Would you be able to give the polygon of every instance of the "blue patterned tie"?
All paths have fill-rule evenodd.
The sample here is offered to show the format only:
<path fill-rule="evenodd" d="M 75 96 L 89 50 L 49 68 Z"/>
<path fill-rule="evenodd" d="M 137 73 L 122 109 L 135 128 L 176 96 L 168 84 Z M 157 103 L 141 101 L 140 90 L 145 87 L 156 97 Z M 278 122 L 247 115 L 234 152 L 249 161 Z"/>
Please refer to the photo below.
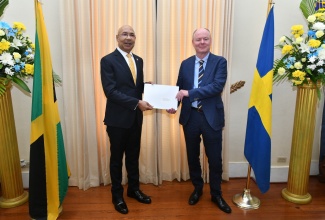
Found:
<path fill-rule="evenodd" d="M 199 67 L 198 82 L 198 88 L 200 88 L 202 80 L 202 78 L 204 74 L 204 70 L 203 66 L 204 60 L 200 60 L 199 62 L 200 66 Z M 197 104 L 198 109 L 201 109 L 202 107 L 201 101 L 199 100 L 198 99 Z"/>

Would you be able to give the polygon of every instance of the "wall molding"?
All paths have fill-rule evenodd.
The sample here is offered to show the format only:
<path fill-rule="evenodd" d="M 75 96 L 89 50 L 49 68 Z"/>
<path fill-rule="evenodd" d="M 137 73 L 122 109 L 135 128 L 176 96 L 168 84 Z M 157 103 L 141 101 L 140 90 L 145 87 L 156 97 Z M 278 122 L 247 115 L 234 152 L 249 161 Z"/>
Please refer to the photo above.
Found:
<path fill-rule="evenodd" d="M 248 167 L 248 163 L 246 162 L 230 162 L 229 165 L 229 178 L 245 178 L 247 177 Z M 271 172 L 270 183 L 275 182 L 273 183 L 280 182 L 287 182 L 289 168 L 289 164 L 284 166 L 271 166 Z M 319 161 L 313 160 L 312 162 L 311 160 L 310 171 L 310 175 L 318 175 L 319 173 Z M 254 173 L 252 169 L 251 175 L 254 179 Z"/>
<path fill-rule="evenodd" d="M 230 162 L 229 165 L 229 178 L 246 178 L 247 176 L 248 163 L 246 162 Z M 271 177 L 270 179 L 271 183 L 282 182 L 287 182 L 289 167 L 288 165 L 284 166 L 271 166 Z M 22 168 L 22 172 L 23 186 L 26 190 L 29 186 L 29 166 L 27 166 Z M 319 161 L 313 160 L 315 161 L 311 161 L 310 174 L 314 176 L 319 174 Z M 253 169 L 251 174 L 252 178 L 254 178 L 254 174 Z"/>

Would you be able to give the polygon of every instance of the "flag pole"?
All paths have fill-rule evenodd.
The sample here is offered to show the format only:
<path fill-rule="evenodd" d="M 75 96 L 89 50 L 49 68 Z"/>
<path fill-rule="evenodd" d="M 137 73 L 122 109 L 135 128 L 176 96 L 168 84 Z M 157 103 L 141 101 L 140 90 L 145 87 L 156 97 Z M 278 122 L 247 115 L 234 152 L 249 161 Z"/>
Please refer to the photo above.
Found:
<path fill-rule="evenodd" d="M 246 187 L 243 192 L 244 193 L 240 193 L 233 196 L 233 203 L 239 207 L 239 208 L 246 209 L 258 209 L 260 205 L 260 201 L 258 198 L 251 195 L 250 192 L 249 186 L 250 182 L 251 167 L 252 166 L 248 165 L 247 179 L 246 186 Z"/>
<path fill-rule="evenodd" d="M 260 200 L 256 197 L 251 195 L 249 187 L 250 183 L 251 170 L 251 166 L 252 165 L 248 164 L 247 178 L 246 185 L 246 189 L 245 187 L 243 193 L 240 193 L 233 196 L 233 203 L 238 206 L 237 207 L 248 210 L 249 209 L 258 209 L 260 205 Z M 269 12 L 270 11 L 273 4 L 273 0 L 268 0 L 267 16 Z"/>

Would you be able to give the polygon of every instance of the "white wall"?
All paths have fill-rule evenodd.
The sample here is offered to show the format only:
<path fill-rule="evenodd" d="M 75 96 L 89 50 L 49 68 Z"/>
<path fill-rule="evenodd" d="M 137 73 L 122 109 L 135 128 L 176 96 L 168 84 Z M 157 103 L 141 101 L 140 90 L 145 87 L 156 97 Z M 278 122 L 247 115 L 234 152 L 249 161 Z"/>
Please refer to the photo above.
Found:
<path fill-rule="evenodd" d="M 16 128 L 20 157 L 22 159 L 29 160 L 30 134 L 31 108 L 31 95 L 27 95 L 20 91 L 17 87 L 13 86 L 12 91 L 12 98 Z M 60 35 L 59 5 L 59 1 L 51 1 L 43 0 L 43 11 L 50 43 L 52 58 L 53 69 L 57 74 L 62 75 L 62 68 L 61 57 L 62 49 L 60 45 L 61 44 Z M 6 22 L 12 25 L 13 22 L 18 21 L 23 23 L 26 27 L 26 33 L 34 42 L 35 36 L 35 21 L 34 0 L 10 0 L 8 5 L 5 10 L 1 20 Z M 62 87 L 56 87 L 56 92 L 60 110 L 61 122 L 64 115 L 62 103 Z M 32 90 L 32 80 L 28 80 L 29 89 Z"/>
<path fill-rule="evenodd" d="M 230 125 L 230 147 L 229 151 L 230 167 L 230 176 L 246 176 L 247 171 L 243 165 L 247 164 L 246 160 L 243 153 L 247 115 L 247 110 L 253 76 L 259 47 L 266 18 L 268 0 L 248 0 L 244 1 L 234 0 L 234 34 L 230 75 L 229 80 L 232 83 L 242 80 L 246 81 L 245 86 L 230 96 L 230 117 L 228 122 Z M 273 87 L 273 119 L 272 142 L 272 167 L 271 178 L 275 181 L 285 181 L 287 177 L 287 171 L 290 154 L 292 130 L 295 106 L 296 90 L 291 87 L 290 83 L 284 83 Z M 19 148 L 21 158 L 28 160 L 29 156 L 29 149 L 31 102 L 31 97 L 24 94 L 15 87 L 12 90 L 14 111 L 15 117 Z M 53 67 L 58 74 L 62 75 L 61 49 L 59 11 L 59 1 L 49 1 L 43 0 L 43 10 L 51 47 Z M 296 0 L 286 1 L 276 0 L 274 11 L 275 17 L 275 44 L 281 36 L 290 34 L 290 29 L 293 24 L 302 24 L 306 26 L 303 16 L 299 8 L 300 0 Z M 23 22 L 26 26 L 28 35 L 33 39 L 35 33 L 34 4 L 34 0 L 10 0 L 10 3 L 1 19 L 10 23 L 16 21 Z M 312 157 L 312 173 L 318 173 L 317 169 L 319 153 L 320 127 L 322 108 L 320 103 L 317 119 L 315 138 Z M 62 106 L 62 87 L 57 87 L 57 96 L 59 101 L 61 120 L 64 130 L 64 114 Z M 282 163 L 277 163 L 277 157 L 286 157 L 288 162 Z M 277 52 L 274 56 L 278 57 L 281 55 Z M 32 88 L 32 82 L 29 82 L 30 88 Z"/>

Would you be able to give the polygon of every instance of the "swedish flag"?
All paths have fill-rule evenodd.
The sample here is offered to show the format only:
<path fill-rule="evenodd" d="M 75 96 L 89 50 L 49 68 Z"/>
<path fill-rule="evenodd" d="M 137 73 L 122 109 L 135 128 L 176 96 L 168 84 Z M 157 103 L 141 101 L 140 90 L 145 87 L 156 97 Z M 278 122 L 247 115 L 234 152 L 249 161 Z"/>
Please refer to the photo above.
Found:
<path fill-rule="evenodd" d="M 315 3 L 315 11 L 319 10 L 321 8 L 325 8 L 325 1 L 323 0 L 317 0 Z"/>
<path fill-rule="evenodd" d="M 255 174 L 257 184 L 261 192 L 264 193 L 270 188 L 270 169 L 271 147 L 271 133 L 272 111 L 272 93 L 273 73 L 274 51 L 274 19 L 273 6 L 268 15 L 263 34 L 262 40 L 260 46 L 253 82 L 250 99 L 248 113 L 244 153 Z"/>
<path fill-rule="evenodd" d="M 66 161 L 63 138 L 53 79 L 51 57 L 49 44 L 41 6 L 38 0 L 35 0 L 36 22 L 35 56 L 34 63 L 34 73 L 32 99 L 31 134 L 30 157 L 29 196 L 29 212 L 31 217 L 35 219 L 45 219 L 52 220 L 57 219 L 64 198 L 67 192 L 69 171 Z"/>

